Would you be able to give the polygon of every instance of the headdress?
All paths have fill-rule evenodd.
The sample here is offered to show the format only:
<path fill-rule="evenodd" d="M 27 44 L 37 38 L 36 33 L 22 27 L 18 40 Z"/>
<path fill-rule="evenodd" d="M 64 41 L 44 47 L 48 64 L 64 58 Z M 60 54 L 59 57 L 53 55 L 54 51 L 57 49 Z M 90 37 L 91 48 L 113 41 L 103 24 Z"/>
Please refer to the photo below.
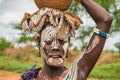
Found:
<path fill-rule="evenodd" d="M 41 31 L 45 28 L 47 24 L 49 24 L 54 28 L 56 32 L 55 32 L 59 37 L 64 39 L 65 37 L 69 37 L 74 36 L 75 33 L 74 32 L 75 30 L 79 28 L 79 27 L 82 22 L 80 18 L 75 15 L 70 13 L 64 12 L 63 11 L 67 9 L 71 3 L 72 0 L 56 0 L 58 1 L 54 0 L 34 0 L 39 9 L 39 10 L 32 14 L 26 13 L 25 13 L 23 18 L 21 22 L 23 30 L 24 33 L 26 34 L 31 32 L 35 32 L 36 33 L 35 37 L 37 40 L 37 38 L 41 33 Z M 36 34 L 39 33 L 38 35 Z"/>
<path fill-rule="evenodd" d="M 44 25 L 49 23 L 53 25 L 51 26 L 58 27 L 58 32 L 60 35 L 61 36 L 65 36 L 68 29 L 66 28 L 69 28 L 69 34 L 70 32 L 69 36 L 74 36 L 74 30 L 78 29 L 80 25 L 82 22 L 80 18 L 75 15 L 71 13 L 63 12 L 64 10 L 68 9 L 68 8 L 70 5 L 72 1 L 73 0 L 56 0 L 58 1 L 54 0 L 34 0 L 34 1 L 38 7 L 39 9 L 39 10 L 32 14 L 26 13 L 25 13 L 23 18 L 21 22 L 23 30 L 24 33 L 26 34 L 32 32 L 41 33 L 39 32 L 43 29 Z"/>

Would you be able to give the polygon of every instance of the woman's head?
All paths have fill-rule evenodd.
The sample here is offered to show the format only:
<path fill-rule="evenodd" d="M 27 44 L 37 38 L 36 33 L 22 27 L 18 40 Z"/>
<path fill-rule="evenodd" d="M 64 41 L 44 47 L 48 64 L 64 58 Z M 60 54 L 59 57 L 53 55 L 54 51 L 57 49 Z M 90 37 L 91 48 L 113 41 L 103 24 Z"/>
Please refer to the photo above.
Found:
<path fill-rule="evenodd" d="M 37 33 L 37 36 L 35 36 L 39 39 L 37 39 L 39 43 L 39 45 L 41 48 L 41 50 L 43 54 L 44 60 L 45 58 L 46 63 L 52 66 L 61 66 L 64 62 L 65 57 L 66 57 L 69 44 L 70 37 L 71 37 L 75 35 L 74 30 L 78 28 L 82 22 L 78 17 L 72 14 L 63 12 L 62 11 L 50 8 L 43 8 L 41 9 L 35 13 L 29 16 L 25 17 L 26 18 L 22 20 L 22 24 L 23 30 L 25 33 L 30 32 L 32 31 Z"/>
<path fill-rule="evenodd" d="M 41 32 L 41 34 L 39 38 L 40 38 L 39 41 L 40 39 L 40 43 L 39 45 L 41 46 L 41 50 L 45 61 L 46 61 L 46 63 L 52 66 L 59 66 L 63 65 L 64 61 L 64 60 L 66 57 L 68 49 L 69 43 L 69 39 L 71 37 L 67 35 L 69 35 L 69 27 L 67 27 L 66 32 L 62 32 L 65 34 L 61 36 L 60 34 L 61 30 L 60 32 L 61 29 L 57 27 L 55 27 L 51 25 L 47 25 Z"/>

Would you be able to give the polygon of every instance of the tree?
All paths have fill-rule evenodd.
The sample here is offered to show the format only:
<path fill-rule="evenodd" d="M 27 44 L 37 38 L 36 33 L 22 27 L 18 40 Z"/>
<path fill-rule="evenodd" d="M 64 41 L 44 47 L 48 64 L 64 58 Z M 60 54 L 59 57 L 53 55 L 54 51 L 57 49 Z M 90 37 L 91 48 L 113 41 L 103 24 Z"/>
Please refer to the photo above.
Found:
<path fill-rule="evenodd" d="M 120 54 L 120 42 L 116 42 L 118 43 L 115 43 L 115 46 L 118 50 Z"/>
<path fill-rule="evenodd" d="M 111 32 L 117 32 L 117 31 L 120 31 L 120 24 L 119 21 L 120 21 L 120 0 L 95 0 L 95 2 L 96 2 L 102 6 L 113 16 L 114 20 L 113 20 L 112 28 L 111 28 Z M 86 13 L 85 9 L 78 3 L 74 1 L 68 11 L 77 15 L 88 15 L 88 14 L 85 14 Z M 84 14 L 79 14 L 81 12 L 84 13 Z"/>
<path fill-rule="evenodd" d="M 77 38 L 75 39 L 80 41 L 82 45 L 80 46 L 79 46 L 81 51 L 82 51 L 86 48 L 88 41 L 86 41 L 86 38 L 89 37 L 92 32 L 93 28 L 93 26 L 88 26 L 90 27 L 86 26 L 88 27 L 84 26 L 81 26 L 77 32 L 79 32 L 77 34 L 79 35 L 76 37 Z M 68 12 L 72 13 L 79 16 L 88 16 L 87 12 L 85 10 L 82 6 L 83 5 L 81 5 L 77 2 L 73 1 L 73 2 L 68 10 Z M 77 48 L 76 45 L 74 50 L 78 49 Z M 72 42 L 71 44 L 73 45 Z"/>
<path fill-rule="evenodd" d="M 82 50 L 82 51 L 86 48 L 88 41 L 85 40 L 91 35 L 93 28 L 94 27 L 90 27 L 90 26 L 86 28 L 85 26 L 81 26 L 81 28 L 79 28 L 78 33 L 79 34 L 76 38 L 77 41 L 79 39 L 82 45 L 81 46 L 80 50 Z"/>
<path fill-rule="evenodd" d="M 24 43 L 28 41 L 33 42 L 34 41 L 32 37 L 30 36 L 25 36 L 22 32 L 20 39 L 19 38 L 18 43 Z M 17 24 L 10 24 L 13 25 L 15 29 L 23 30 L 22 29 L 22 28 L 21 24 L 15 23 Z"/>
<path fill-rule="evenodd" d="M 113 33 L 120 31 L 120 22 L 119 24 L 120 18 L 120 0 L 95 0 L 95 2 L 96 2 L 102 6 L 112 15 L 114 19 L 111 30 L 109 31 L 111 32 L 115 32 Z M 88 16 L 87 12 L 85 10 L 80 4 L 80 3 L 74 1 L 68 11 L 79 16 L 79 15 L 82 16 Z M 81 27 L 82 29 L 79 30 L 80 34 L 78 38 L 77 36 L 77 40 L 80 40 L 83 45 L 81 46 L 81 50 L 85 50 L 83 49 L 87 46 L 86 43 L 88 42 L 85 41 L 86 37 L 84 36 L 88 36 L 87 37 L 91 34 L 92 30 L 92 28 L 89 30 L 90 29 L 86 30 L 85 29 Z M 88 32 L 86 35 L 87 30 Z M 85 25 L 84 27 L 86 27 Z"/>
<path fill-rule="evenodd" d="M 120 31 L 120 22 L 119 24 L 120 18 L 120 0 L 93 0 L 95 1 L 106 9 L 114 18 L 114 19 L 111 30 L 109 31 L 111 32 L 115 32 L 113 33 Z M 87 26 L 83 26 L 78 30 L 79 33 L 77 34 L 81 34 L 77 37 L 77 40 L 80 40 L 83 45 L 81 46 L 80 46 L 82 51 L 83 49 L 84 51 L 85 46 L 87 42 L 84 40 L 88 37 L 89 37 L 92 32 L 92 30 L 93 28 L 91 27 L 96 27 L 94 26 L 89 25 L 91 26 L 88 27 L 87 28 L 89 29 L 84 28 L 85 27 Z M 70 7 L 67 11 L 72 13 L 76 15 L 83 16 L 88 16 L 87 12 L 86 11 L 82 6 L 81 4 L 80 6 L 80 3 L 73 1 L 72 5 Z M 32 37 L 27 36 L 27 37 L 22 34 L 20 35 L 22 35 L 18 42 L 21 42 L 19 43 L 29 41 L 33 41 Z M 15 24 L 14 26 L 18 29 L 20 29 L 21 31 L 22 28 L 20 24 Z M 90 30 L 89 27 L 92 28 Z"/>
<path fill-rule="evenodd" d="M 5 38 L 1 37 L 0 40 L 0 50 L 1 52 L 5 50 L 6 48 L 10 47 L 12 43 L 7 41 Z"/>
<path fill-rule="evenodd" d="M 120 0 L 95 0 L 95 1 L 105 8 L 110 14 L 111 12 L 111 14 L 113 17 L 114 18 L 111 30 L 111 32 L 115 32 L 120 31 L 120 22 L 119 24 L 120 18 Z"/>

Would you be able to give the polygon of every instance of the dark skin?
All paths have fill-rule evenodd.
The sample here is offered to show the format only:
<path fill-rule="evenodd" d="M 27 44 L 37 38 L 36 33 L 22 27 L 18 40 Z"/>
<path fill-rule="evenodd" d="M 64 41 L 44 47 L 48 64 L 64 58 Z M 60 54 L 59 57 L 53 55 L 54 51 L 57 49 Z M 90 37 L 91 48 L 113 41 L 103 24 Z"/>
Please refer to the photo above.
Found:
<path fill-rule="evenodd" d="M 48 79 L 53 79 L 54 77 L 59 76 L 67 69 L 63 65 L 55 66 L 55 65 L 48 64 L 44 58 L 44 67 L 43 67 L 43 73 Z M 45 44 L 44 50 L 47 55 L 47 57 L 52 56 L 52 55 L 59 55 L 59 56 L 64 56 L 64 49 L 63 49 L 63 44 L 65 44 L 67 42 L 63 40 L 58 39 L 57 42 L 59 45 L 56 47 L 54 48 L 51 47 L 51 45 L 53 41 L 47 41 L 45 42 L 46 44 Z M 49 51 L 47 52 L 47 51 Z M 51 74 L 51 73 L 53 73 Z M 54 39 L 53 39 L 54 40 Z M 49 52 L 49 53 L 48 53 Z M 56 53 L 56 54 L 55 53 Z"/>
<path fill-rule="evenodd" d="M 101 36 L 99 36 L 99 41 L 98 46 L 94 48 L 89 52 L 86 51 L 88 51 L 88 47 L 89 47 L 93 44 L 91 44 L 95 38 L 95 37 L 99 35 L 94 33 L 91 38 L 89 43 L 85 51 L 85 54 L 79 62 L 78 63 L 79 69 L 78 73 L 79 72 L 77 80 L 86 80 L 89 74 L 97 61 L 103 49 L 106 39 L 107 38 L 105 38 Z M 112 18 L 102 7 L 97 4 L 92 0 L 82 0 L 82 4 L 93 19 L 94 20 L 96 24 L 98 29 L 107 33 L 109 33 L 109 30 L 113 19 Z M 84 74 L 80 72 L 83 71 L 84 73 Z"/>
<path fill-rule="evenodd" d="M 93 68 L 99 57 L 103 49 L 106 39 L 106 38 L 103 37 L 98 35 L 99 34 L 94 33 L 91 38 L 87 47 L 82 58 L 82 59 L 79 60 L 77 64 L 79 68 L 78 71 L 78 73 L 77 80 L 86 80 L 89 74 Z M 102 7 L 97 4 L 92 0 L 81 0 L 81 2 L 83 6 L 87 11 L 91 17 L 92 17 L 96 24 L 98 29 L 107 33 L 109 33 L 109 30 L 112 22 L 112 18 Z M 46 60 L 44 60 L 43 73 L 48 79 L 51 79 L 57 76 L 60 76 L 66 69 L 63 65 L 59 66 L 53 66 L 46 63 Z M 45 48 L 45 51 L 57 51 L 58 53 L 58 55 L 62 55 L 62 56 L 64 55 L 63 52 L 63 47 L 61 43 L 59 41 L 59 45 L 60 44 L 58 49 L 56 49 L 52 50 L 50 46 L 49 45 L 45 45 L 44 50 Z M 96 36 L 98 36 L 99 40 L 99 41 L 96 47 L 95 46 L 92 50 L 88 51 L 88 49 L 92 44 Z M 48 56 L 51 54 L 47 54 Z M 61 53 L 62 51 L 62 54 L 59 53 Z"/>
<path fill-rule="evenodd" d="M 48 65 L 45 61 L 44 59 L 43 73 L 43 76 L 44 74 L 46 78 L 47 76 L 47 78 L 52 80 L 54 78 L 57 76 L 59 76 L 67 69 L 63 66 L 56 67 Z"/>

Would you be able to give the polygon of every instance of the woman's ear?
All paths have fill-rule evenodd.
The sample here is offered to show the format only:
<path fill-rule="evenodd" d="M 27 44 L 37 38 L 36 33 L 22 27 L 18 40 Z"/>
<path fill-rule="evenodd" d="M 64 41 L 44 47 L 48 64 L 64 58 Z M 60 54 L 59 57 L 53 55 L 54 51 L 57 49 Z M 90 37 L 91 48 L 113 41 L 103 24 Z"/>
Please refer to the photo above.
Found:
<path fill-rule="evenodd" d="M 65 14 L 66 18 L 69 18 L 65 20 L 70 24 L 71 26 L 72 24 L 72 28 L 75 30 L 77 30 L 80 26 L 80 24 L 83 24 L 82 20 L 77 16 L 71 13 L 67 13 Z"/>

